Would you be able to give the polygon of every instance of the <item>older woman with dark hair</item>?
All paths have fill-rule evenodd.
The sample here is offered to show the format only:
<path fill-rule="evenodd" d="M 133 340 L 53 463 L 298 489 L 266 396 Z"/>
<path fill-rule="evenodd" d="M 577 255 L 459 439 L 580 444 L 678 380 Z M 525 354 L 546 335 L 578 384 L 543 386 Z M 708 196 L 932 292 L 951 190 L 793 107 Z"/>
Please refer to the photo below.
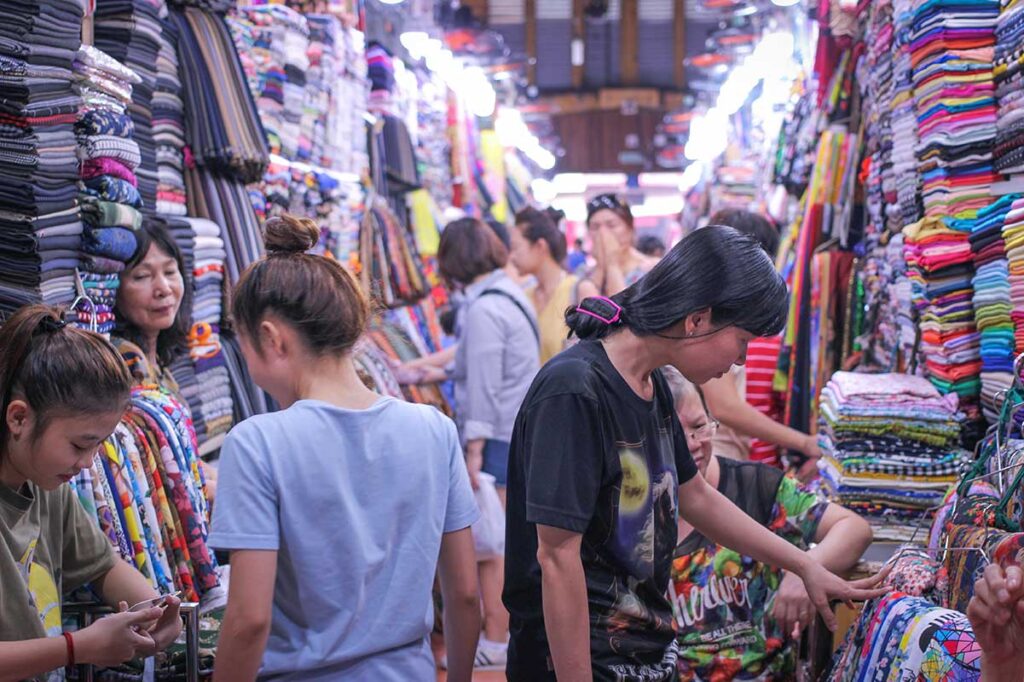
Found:
<path fill-rule="evenodd" d="M 180 354 L 186 352 L 191 313 L 184 262 L 180 249 L 174 239 L 160 223 L 147 220 L 137 234 L 137 249 L 122 273 L 115 310 L 116 324 L 112 342 L 124 358 L 137 382 L 147 384 L 157 384 L 174 393 L 180 391 L 168 368 Z"/>

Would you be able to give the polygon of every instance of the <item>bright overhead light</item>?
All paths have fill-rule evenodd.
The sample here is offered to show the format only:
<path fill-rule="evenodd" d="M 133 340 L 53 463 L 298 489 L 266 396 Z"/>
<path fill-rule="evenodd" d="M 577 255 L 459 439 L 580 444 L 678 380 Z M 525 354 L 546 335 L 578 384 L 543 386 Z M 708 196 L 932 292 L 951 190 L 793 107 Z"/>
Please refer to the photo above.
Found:
<path fill-rule="evenodd" d="M 771 0 L 774 5 L 781 7 L 788 7 L 793 6 L 799 4 L 802 0 Z"/>
<path fill-rule="evenodd" d="M 492 85 L 483 70 L 479 67 L 473 66 L 463 70 L 464 86 L 463 91 L 470 111 L 476 116 L 484 118 L 491 116 L 494 112 L 496 104 L 496 94 Z"/>
<path fill-rule="evenodd" d="M 400 4 L 405 1 L 403 0 L 379 0 L 382 4 L 391 5 L 395 5 Z"/>
<path fill-rule="evenodd" d="M 536 178 L 530 182 L 530 188 L 534 198 L 537 202 L 543 205 L 548 205 L 559 195 L 554 183 L 544 178 Z"/>

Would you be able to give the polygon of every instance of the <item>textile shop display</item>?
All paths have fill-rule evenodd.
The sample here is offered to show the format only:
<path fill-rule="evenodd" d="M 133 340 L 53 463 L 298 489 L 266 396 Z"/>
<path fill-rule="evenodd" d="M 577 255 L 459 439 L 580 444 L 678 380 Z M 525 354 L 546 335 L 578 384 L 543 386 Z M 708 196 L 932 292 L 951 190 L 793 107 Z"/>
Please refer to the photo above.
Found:
<path fill-rule="evenodd" d="M 996 108 L 993 70 L 995 27 L 999 12 L 999 0 L 985 0 L 967 3 L 956 0 L 914 0 L 911 41 L 915 108 L 920 142 L 917 149 L 918 171 L 922 179 L 923 204 L 926 216 L 971 217 L 990 201 L 989 188 L 999 177 L 993 168 L 992 153 L 996 132 Z"/>
<path fill-rule="evenodd" d="M 165 215 L 184 216 L 187 212 L 187 200 L 184 176 L 185 168 L 185 117 L 177 51 L 179 32 L 169 20 L 163 20 L 161 24 L 160 47 L 158 56 L 152 118 L 158 177 L 156 212 Z"/>
<path fill-rule="evenodd" d="M 123 558 L 134 566 L 162 593 L 181 590 L 183 601 L 197 601 L 219 588 L 215 557 L 206 544 L 209 511 L 206 499 L 205 484 L 196 454 L 194 434 L 186 411 L 169 395 L 153 388 L 134 389 L 130 410 L 97 454 L 91 468 L 83 469 L 72 482 L 79 499 Z"/>
<path fill-rule="evenodd" d="M 1002 236 L 1006 253 L 1008 271 L 1009 295 L 1011 307 L 1010 316 L 1013 323 L 1014 337 L 1014 353 L 1024 353 L 1024 199 L 1017 199 L 1011 206 L 1005 217 L 1002 229 Z"/>
<path fill-rule="evenodd" d="M 96 0 L 93 21 L 95 47 L 118 61 L 135 73 L 138 79 L 134 84 L 128 106 L 128 112 L 134 124 L 133 140 L 140 150 L 140 160 L 136 173 L 144 210 L 151 213 L 157 210 L 158 187 L 157 150 L 153 132 L 153 100 L 157 79 L 157 67 L 163 32 L 159 13 L 166 10 L 162 1 L 144 0 Z"/>
<path fill-rule="evenodd" d="M 1024 43 L 1024 5 L 1018 0 L 1001 1 L 1001 9 L 995 31 L 996 40 L 994 66 L 994 79 L 998 104 L 997 125 L 998 130 L 994 150 L 994 167 L 1003 174 L 1018 174 L 1024 172 L 1024 91 L 1022 87 L 1022 70 L 1023 66 L 1021 48 Z"/>
<path fill-rule="evenodd" d="M 84 228 L 79 276 L 84 295 L 68 318 L 80 326 L 108 334 L 114 329 L 114 310 L 121 274 L 137 249 L 136 231 L 142 226 L 143 197 L 138 190 L 142 153 L 136 141 L 136 118 L 129 113 L 135 87 L 141 84 L 141 78 L 130 68 L 93 46 L 82 46 L 77 55 L 74 66 L 77 89 L 84 101 L 81 117 L 75 125 L 79 156 L 81 160 L 82 191 L 79 201 Z"/>
<path fill-rule="evenodd" d="M 400 223 L 381 197 L 372 199 L 363 216 L 359 233 L 359 260 L 362 269 L 360 275 L 364 288 L 374 299 L 391 308 L 414 303 L 425 297 L 429 291 L 424 266 L 411 231 Z"/>
<path fill-rule="evenodd" d="M 998 420 L 999 396 L 1005 393 L 1013 383 L 1013 364 L 1015 345 L 1015 330 L 1012 318 L 1012 305 L 1008 263 L 1003 235 L 1004 223 L 1017 197 L 1011 195 L 1002 197 L 978 212 L 978 218 L 972 222 L 969 239 L 974 257 L 975 275 L 972 281 L 975 323 L 980 335 L 981 381 L 981 402 L 984 415 L 991 424 Z"/>
<path fill-rule="evenodd" d="M 21 3 L 4 7 L 6 20 L 0 23 L 0 87 L 5 95 L 0 100 L 0 314 L 6 315 L 22 305 L 37 302 L 59 305 L 69 305 L 76 295 L 74 270 L 78 263 L 82 228 L 76 203 L 79 166 L 73 126 L 83 100 L 72 88 L 75 53 L 80 44 L 83 8 L 76 0 L 56 0 L 45 3 Z"/>
<path fill-rule="evenodd" d="M 182 11 L 171 11 L 170 19 L 179 32 L 179 53 L 186 117 L 187 140 L 198 167 L 244 182 L 258 182 L 266 168 L 268 153 L 265 135 L 231 36 L 222 17 L 190 7 Z"/>
<path fill-rule="evenodd" d="M 937 607 L 927 600 L 895 592 L 868 603 L 833 659 L 828 679 L 832 682 L 851 682 L 865 679 L 896 682 L 909 679 L 978 681 L 981 677 L 981 652 L 968 619 L 962 612 Z"/>
<path fill-rule="evenodd" d="M 904 228 L 904 252 L 909 280 L 913 283 L 913 301 L 918 312 L 922 353 L 929 378 L 942 393 L 956 392 L 963 400 L 963 409 L 972 417 L 977 418 L 977 400 L 980 393 L 980 335 L 977 331 L 972 303 L 973 295 L 972 279 L 974 275 L 973 256 L 969 239 L 969 222 L 964 229 L 953 229 L 948 222 L 936 217 L 929 217 Z"/>
<path fill-rule="evenodd" d="M 928 510 L 938 505 L 969 459 L 969 453 L 958 447 L 961 427 L 956 395 L 943 396 L 924 378 L 898 374 L 860 374 L 837 372 L 822 392 L 820 430 L 823 458 L 820 464 L 821 472 L 839 502 L 861 514 L 871 524 L 877 540 L 909 540 Z"/>
<path fill-rule="evenodd" d="M 234 407 L 230 376 L 221 341 L 221 330 L 223 313 L 224 279 L 226 253 L 220 227 L 211 221 L 200 218 L 187 218 L 193 237 L 194 251 L 192 327 L 189 336 L 189 354 L 194 370 L 194 385 L 180 387 L 190 406 L 198 440 L 203 443 L 215 436 L 228 433 L 233 423 Z"/>
<path fill-rule="evenodd" d="M 416 385 L 400 386 L 394 377 L 391 368 L 392 363 L 402 363 L 414 360 L 442 349 L 441 332 L 436 310 L 428 297 L 420 304 L 394 309 L 374 318 L 371 322 L 368 337 L 362 341 L 357 361 L 365 382 L 385 394 L 404 398 L 413 402 L 433 405 L 449 416 L 453 415 L 452 408 L 453 396 L 448 386 L 428 385 Z"/>

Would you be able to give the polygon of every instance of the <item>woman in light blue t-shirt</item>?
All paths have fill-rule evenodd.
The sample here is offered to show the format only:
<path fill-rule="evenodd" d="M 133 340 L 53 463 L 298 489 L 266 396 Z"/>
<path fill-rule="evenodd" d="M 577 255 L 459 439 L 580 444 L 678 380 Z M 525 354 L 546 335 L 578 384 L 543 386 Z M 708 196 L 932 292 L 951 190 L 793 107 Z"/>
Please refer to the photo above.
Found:
<path fill-rule="evenodd" d="M 238 282 L 231 305 L 242 349 L 254 380 L 284 408 L 279 412 L 255 417 L 236 426 L 222 448 L 219 491 L 209 544 L 231 553 L 231 579 L 228 606 L 220 638 L 216 671 L 217 681 L 263 679 L 288 680 L 435 680 L 435 668 L 428 640 L 433 623 L 431 587 L 438 566 L 443 594 L 449 680 L 470 680 L 481 623 L 473 539 L 469 528 L 478 516 L 455 425 L 435 409 L 379 396 L 362 385 L 352 362 L 352 349 L 364 330 L 370 307 L 354 279 L 335 261 L 305 253 L 319 240 L 319 228 L 310 220 L 288 217 L 269 220 L 266 228 L 267 256 L 249 267 Z"/>

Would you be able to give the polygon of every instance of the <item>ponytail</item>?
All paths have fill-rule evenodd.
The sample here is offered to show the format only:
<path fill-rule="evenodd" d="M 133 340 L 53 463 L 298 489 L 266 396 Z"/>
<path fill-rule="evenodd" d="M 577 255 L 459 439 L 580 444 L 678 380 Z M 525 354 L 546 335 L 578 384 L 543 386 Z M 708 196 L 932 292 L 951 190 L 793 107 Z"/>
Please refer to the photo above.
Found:
<path fill-rule="evenodd" d="M 784 326 L 788 304 L 788 293 L 785 283 L 758 242 L 728 227 L 718 226 L 697 230 L 678 243 L 651 271 L 630 287 L 611 297 L 589 297 L 566 311 L 565 320 L 572 334 L 581 339 L 601 339 L 626 327 L 638 336 L 660 335 L 700 310 L 711 309 L 711 322 L 719 327 L 736 326 L 756 336 L 771 336 L 780 332 Z"/>
<path fill-rule="evenodd" d="M 58 309 L 43 305 L 29 305 L 20 309 L 0 327 L 0 453 L 5 448 L 8 436 L 7 411 L 13 399 L 23 399 L 36 414 L 36 434 L 40 433 L 53 412 L 93 414 L 126 408 L 130 397 L 132 379 L 122 359 L 111 345 L 98 335 L 66 324 L 62 314 Z"/>

